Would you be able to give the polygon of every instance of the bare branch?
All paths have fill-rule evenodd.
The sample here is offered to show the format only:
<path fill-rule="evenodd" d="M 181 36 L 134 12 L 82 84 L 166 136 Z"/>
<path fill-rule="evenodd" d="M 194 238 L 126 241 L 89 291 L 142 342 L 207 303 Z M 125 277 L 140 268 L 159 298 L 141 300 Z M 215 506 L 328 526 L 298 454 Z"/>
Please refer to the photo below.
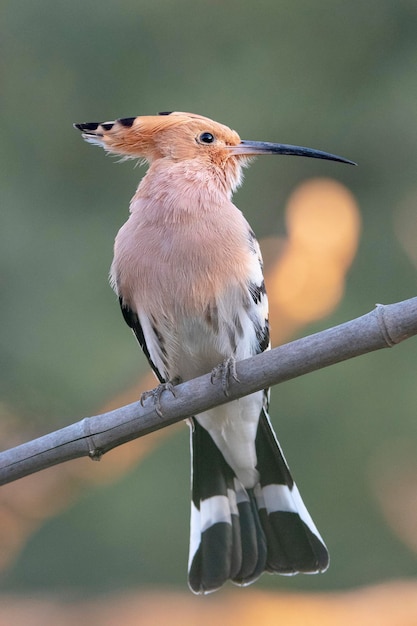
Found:
<path fill-rule="evenodd" d="M 236 367 L 239 382 L 231 381 L 229 395 L 225 396 L 220 382 L 211 383 L 209 374 L 189 381 L 175 387 L 175 398 L 170 391 L 164 392 L 161 398 L 162 417 L 158 415 L 151 399 L 147 400 L 144 406 L 137 402 L 104 414 L 85 418 L 74 424 L 6 451 L 0 454 L 0 484 L 4 484 L 68 460 L 85 456 L 97 461 L 105 452 L 126 442 L 167 426 L 203 411 L 262 389 L 351 358 L 386 347 L 391 347 L 417 333 L 417 297 L 390 305 L 379 305 L 370 313 L 338 326 L 295 341 L 238 363 Z"/>

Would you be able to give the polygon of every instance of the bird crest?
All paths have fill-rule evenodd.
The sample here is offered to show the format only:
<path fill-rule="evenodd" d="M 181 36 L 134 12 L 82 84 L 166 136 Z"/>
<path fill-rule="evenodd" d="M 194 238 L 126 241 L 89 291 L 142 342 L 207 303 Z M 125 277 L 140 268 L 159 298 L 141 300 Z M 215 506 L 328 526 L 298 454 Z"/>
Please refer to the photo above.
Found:
<path fill-rule="evenodd" d="M 189 113 L 173 112 L 150 116 L 142 116 L 122 118 L 110 122 L 74 124 L 74 126 L 82 131 L 84 139 L 89 142 L 101 146 L 108 152 L 129 158 L 142 158 L 151 163 L 159 158 L 165 158 L 173 160 L 183 160 L 198 159 L 215 163 L 220 165 L 233 156 L 230 148 L 239 145 L 241 141 L 239 136 L 236 132 L 224 125 L 202 116 Z"/>

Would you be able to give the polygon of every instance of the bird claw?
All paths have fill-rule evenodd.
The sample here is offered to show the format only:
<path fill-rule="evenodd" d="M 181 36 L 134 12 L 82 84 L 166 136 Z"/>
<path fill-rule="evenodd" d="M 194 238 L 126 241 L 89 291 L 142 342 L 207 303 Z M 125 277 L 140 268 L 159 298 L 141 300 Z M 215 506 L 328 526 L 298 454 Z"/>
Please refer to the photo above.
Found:
<path fill-rule="evenodd" d="M 165 382 L 167 383 L 162 383 L 155 388 L 151 390 L 146 391 L 141 394 L 140 401 L 141 405 L 144 406 L 144 402 L 149 398 L 152 398 L 155 408 L 157 415 L 162 418 L 163 414 L 161 406 L 161 398 L 162 394 L 166 391 L 170 391 L 176 399 L 177 395 L 174 384 L 173 382 Z"/>
<path fill-rule="evenodd" d="M 216 380 L 220 379 L 223 391 L 226 396 L 229 396 L 229 391 L 231 379 L 235 380 L 236 382 L 240 382 L 237 376 L 236 369 L 236 359 L 232 356 L 227 358 L 221 363 L 215 367 L 213 369 L 211 373 L 211 382 L 213 385 Z"/>

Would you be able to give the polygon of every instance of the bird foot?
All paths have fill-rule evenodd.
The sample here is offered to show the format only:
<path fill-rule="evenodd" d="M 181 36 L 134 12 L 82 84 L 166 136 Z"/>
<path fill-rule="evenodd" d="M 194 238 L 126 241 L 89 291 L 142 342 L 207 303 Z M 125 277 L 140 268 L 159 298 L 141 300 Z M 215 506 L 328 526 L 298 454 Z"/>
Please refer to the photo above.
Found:
<path fill-rule="evenodd" d="M 171 392 L 174 397 L 177 397 L 177 394 L 175 390 L 175 384 L 178 384 L 180 382 L 177 378 L 175 381 L 162 383 L 152 390 L 146 391 L 141 394 L 140 402 L 143 407 L 145 401 L 150 398 L 152 398 L 155 408 L 156 413 L 159 417 L 163 417 L 163 414 L 161 406 L 161 397 L 164 392 L 167 391 Z"/>
<path fill-rule="evenodd" d="M 226 396 L 230 395 L 229 394 L 230 383 L 233 378 L 236 382 L 240 382 L 237 376 L 236 371 L 236 359 L 232 356 L 227 358 L 221 363 L 215 367 L 213 369 L 211 373 L 211 382 L 213 385 L 216 380 L 220 379 L 223 391 Z"/>

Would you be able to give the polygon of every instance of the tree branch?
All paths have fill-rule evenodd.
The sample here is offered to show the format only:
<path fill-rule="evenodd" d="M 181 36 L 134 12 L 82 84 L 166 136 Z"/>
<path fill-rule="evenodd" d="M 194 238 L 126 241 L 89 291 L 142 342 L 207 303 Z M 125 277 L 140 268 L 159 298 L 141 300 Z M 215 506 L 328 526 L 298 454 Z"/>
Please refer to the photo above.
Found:
<path fill-rule="evenodd" d="M 147 400 L 144 406 L 137 402 L 101 415 L 85 418 L 74 424 L 6 451 L 0 454 L 0 484 L 4 484 L 71 459 L 87 456 L 97 461 L 104 453 L 126 442 L 172 424 L 188 417 L 262 389 L 351 358 L 380 349 L 393 346 L 417 333 L 417 297 L 390 305 L 379 305 L 370 313 L 338 326 L 298 340 L 240 362 L 236 366 L 239 382 L 231 381 L 228 397 L 224 395 L 221 383 L 210 384 L 210 374 L 189 381 L 175 387 L 175 397 L 167 390 L 161 397 L 162 418 L 157 414 L 153 400 Z"/>

